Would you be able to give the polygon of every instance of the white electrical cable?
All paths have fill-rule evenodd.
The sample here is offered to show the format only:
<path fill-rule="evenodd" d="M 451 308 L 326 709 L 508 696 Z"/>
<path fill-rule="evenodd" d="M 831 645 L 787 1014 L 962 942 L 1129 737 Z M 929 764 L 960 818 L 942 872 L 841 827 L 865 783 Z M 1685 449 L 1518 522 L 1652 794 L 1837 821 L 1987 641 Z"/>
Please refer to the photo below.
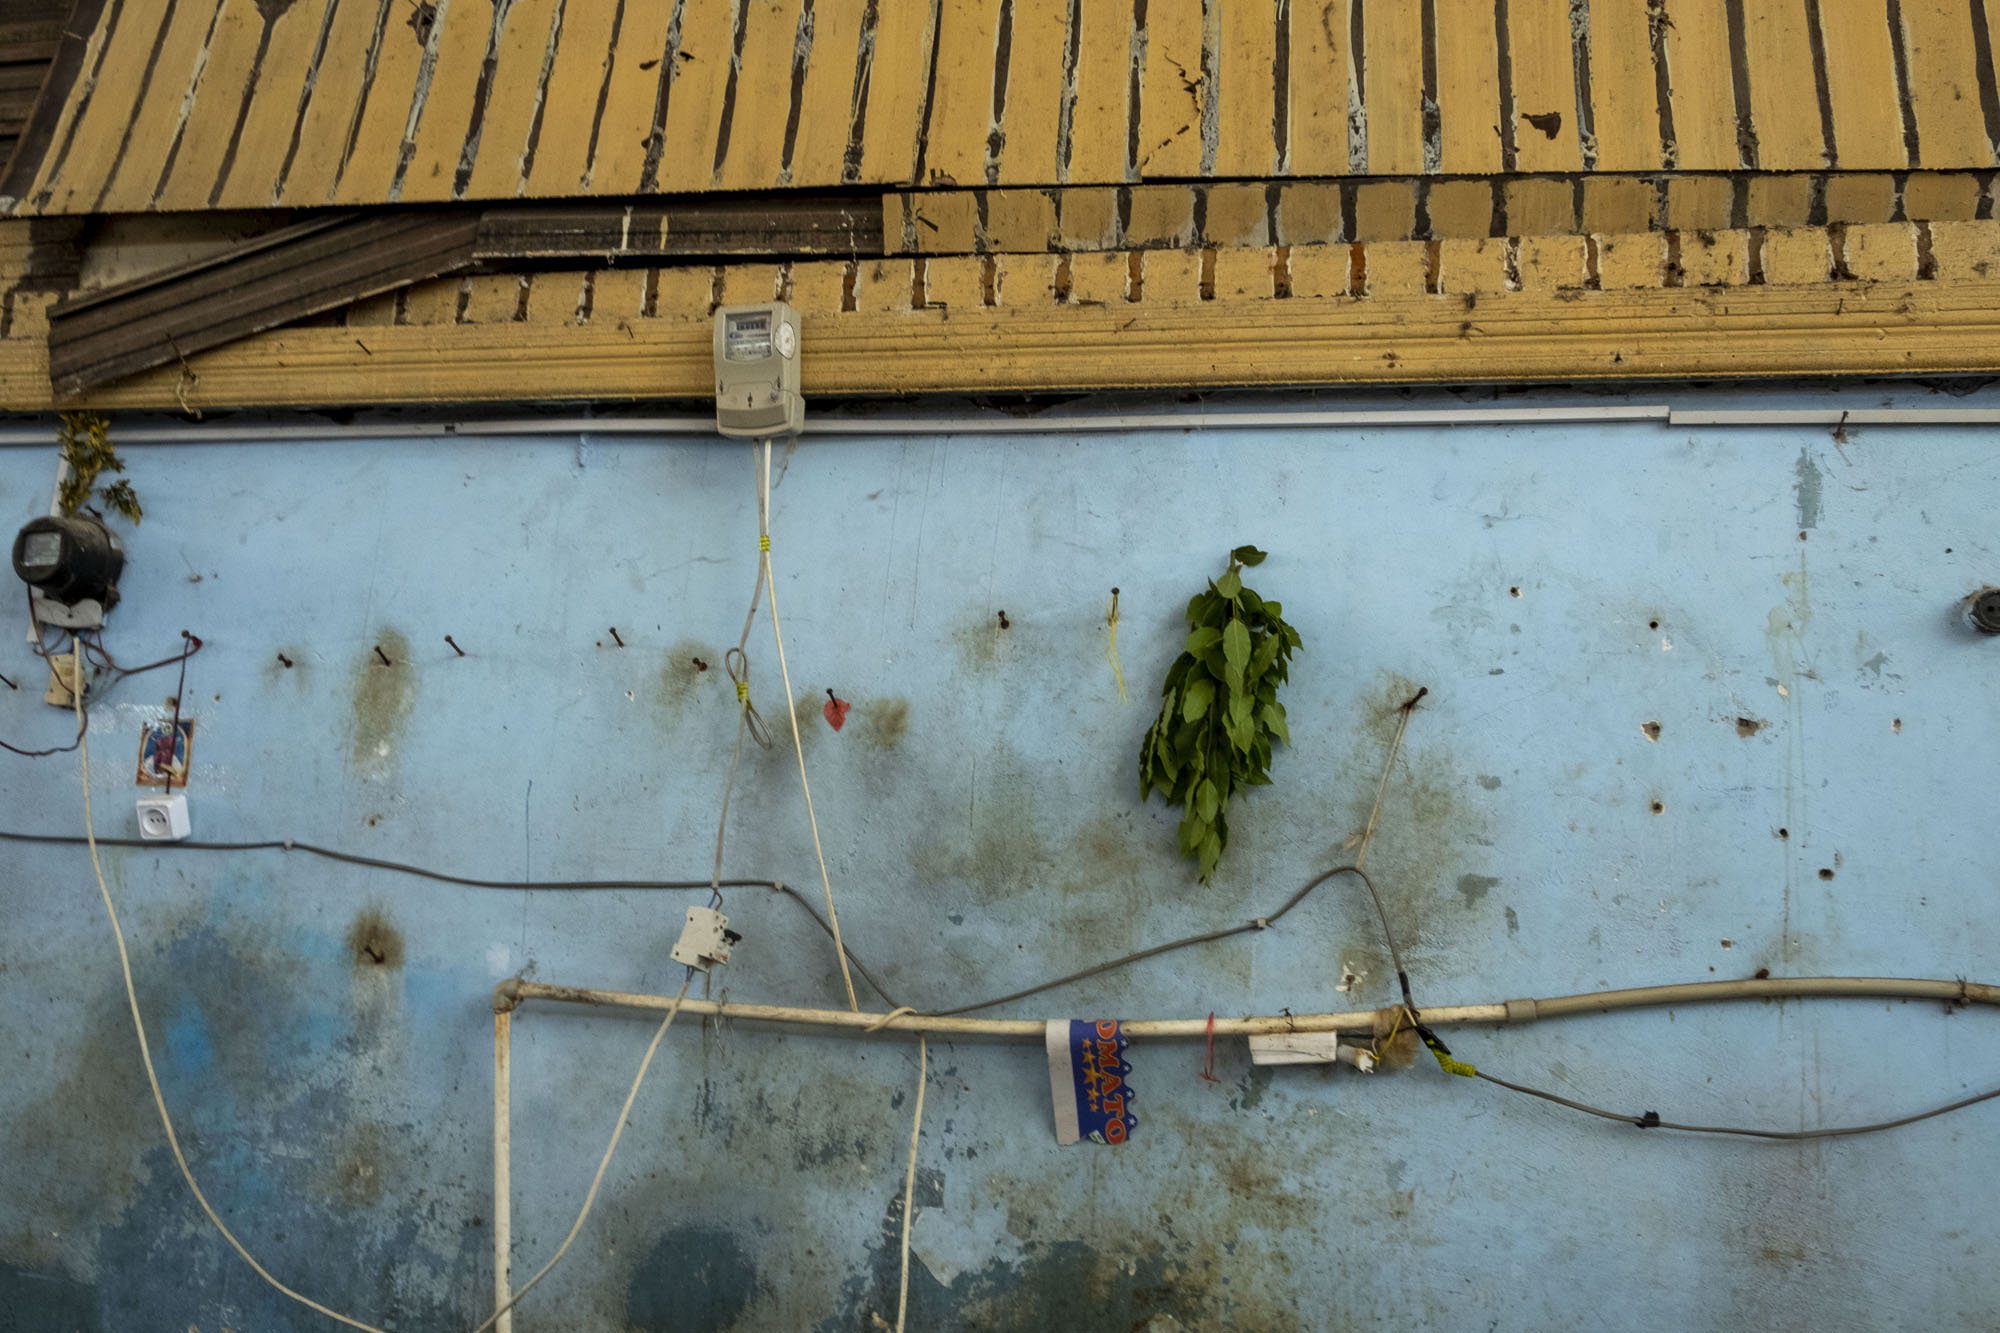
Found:
<path fill-rule="evenodd" d="M 207 1199 L 191 1172 L 169 1114 L 150 1053 L 150 1048 L 137 999 L 127 946 L 102 866 L 94 833 L 89 753 L 87 735 L 79 739 L 79 755 L 83 795 L 85 835 L 95 876 L 116 940 L 124 985 L 148 1083 L 172 1154 L 193 1196 L 222 1237 L 261 1278 L 280 1293 L 318 1313 L 364 1333 L 386 1333 L 382 1329 L 334 1311 L 285 1285 L 256 1260 L 224 1223 Z M 81 727 L 83 719 L 83 687 L 81 643 L 72 639 L 73 683 L 72 702 Z"/>
<path fill-rule="evenodd" d="M 621 1108 L 607 1147 L 594 1176 L 577 1219 L 551 1259 L 473 1332 L 486 1333 L 554 1268 L 564 1256 L 584 1226 L 619 1142 L 628 1117 L 653 1059 L 675 1015 L 679 1012 L 695 972 L 690 968 L 678 995 L 652 1038 Z"/>
<path fill-rule="evenodd" d="M 193 1196 L 218 1232 L 257 1275 L 281 1294 L 337 1322 L 366 1333 L 388 1333 L 383 1329 L 340 1313 L 287 1286 L 266 1269 L 233 1234 L 206 1198 L 187 1163 L 159 1084 L 137 999 L 127 946 L 100 859 L 94 832 L 88 737 L 80 737 L 79 754 L 86 840 L 96 880 L 116 941 L 126 993 L 150 1090 L 174 1159 Z M 692 982 L 692 969 L 655 1033 L 624 1101 L 610 1139 L 574 1225 L 549 1261 L 474 1331 L 486 1333 L 560 1262 L 585 1224 L 622 1135 L 622 1131 L 654 1057 Z M 72 640 L 73 679 L 80 686 L 73 691 L 72 703 L 81 726 L 83 718 L 82 658 L 80 641 Z"/>
<path fill-rule="evenodd" d="M 919 1083 L 915 1103 L 906 1177 L 904 1207 L 901 1230 L 899 1295 L 895 1333 L 904 1333 L 908 1299 L 910 1256 L 910 1236 L 913 1217 L 915 1176 L 927 1076 L 927 1040 L 919 1034 Z"/>
<path fill-rule="evenodd" d="M 771 443 L 768 438 L 763 443 L 758 492 L 759 541 L 764 583 L 769 598 L 771 618 L 790 725 L 818 868 L 822 881 L 829 925 L 850 1010 L 860 1012 L 839 925 L 808 779 L 796 708 L 793 703 L 778 606 L 775 577 L 772 566 L 769 518 L 770 498 Z"/>

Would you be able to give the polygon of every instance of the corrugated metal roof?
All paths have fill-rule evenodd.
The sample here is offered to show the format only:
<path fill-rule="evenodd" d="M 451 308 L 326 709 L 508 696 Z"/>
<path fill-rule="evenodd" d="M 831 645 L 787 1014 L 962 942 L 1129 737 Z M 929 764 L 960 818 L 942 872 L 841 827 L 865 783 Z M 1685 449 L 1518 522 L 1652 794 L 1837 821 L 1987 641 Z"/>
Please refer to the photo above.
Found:
<path fill-rule="evenodd" d="M 25 212 L 178 210 L 875 185 L 1040 185 L 1293 176 L 1992 168 L 2000 129 L 1993 56 L 2000 6 L 1963 0 L 1598 0 L 1335 0 L 1309 5 L 1215 0 L 329 0 L 131 0 L 102 6 L 43 149 L 10 186 Z"/>
<path fill-rule="evenodd" d="M 49 374 L 57 395 L 67 396 L 269 329 L 349 305 L 357 299 L 480 266 L 589 261 L 640 263 L 714 255 L 880 251 L 880 215 L 800 197 L 743 204 L 720 198 L 622 205 L 586 201 L 487 208 L 452 206 L 331 211 L 161 272 L 66 299 L 48 311 Z M 37 219 L 30 225 L 46 228 L 74 225 L 65 219 Z"/>
<path fill-rule="evenodd" d="M 418 283 L 302 325 L 260 333 L 63 400 L 50 393 L 41 301 L 17 300 L 0 324 L 0 406 L 25 411 L 72 405 L 200 411 L 238 407 L 704 398 L 712 391 L 712 312 L 717 304 L 786 298 L 804 317 L 806 392 L 821 395 L 980 391 L 1041 394 L 1118 387 L 1193 389 L 1235 385 L 1573 380 L 1730 376 L 1992 373 L 2000 353 L 2000 220 L 1718 232 L 1676 256 L 1668 234 L 1325 246 L 751 263 L 461 276 Z M 0 236 L 49 223 L 0 223 Z"/>
<path fill-rule="evenodd" d="M 62 44 L 64 21 L 71 7 L 69 0 L 14 0 L 0 16 L 0 168 L 10 159 L 26 128 L 37 99 Z"/>

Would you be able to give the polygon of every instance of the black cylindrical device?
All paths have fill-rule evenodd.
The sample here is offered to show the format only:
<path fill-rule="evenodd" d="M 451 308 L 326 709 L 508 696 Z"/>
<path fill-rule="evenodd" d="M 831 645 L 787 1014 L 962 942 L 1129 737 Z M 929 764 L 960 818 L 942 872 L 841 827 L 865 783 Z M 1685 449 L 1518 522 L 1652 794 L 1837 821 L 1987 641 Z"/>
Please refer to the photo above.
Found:
<path fill-rule="evenodd" d="M 87 514 L 39 517 L 24 525 L 16 537 L 11 555 L 16 575 L 50 599 L 69 605 L 85 600 L 97 600 L 108 610 L 117 600 L 116 584 L 124 563 L 123 545 L 102 521 Z"/>

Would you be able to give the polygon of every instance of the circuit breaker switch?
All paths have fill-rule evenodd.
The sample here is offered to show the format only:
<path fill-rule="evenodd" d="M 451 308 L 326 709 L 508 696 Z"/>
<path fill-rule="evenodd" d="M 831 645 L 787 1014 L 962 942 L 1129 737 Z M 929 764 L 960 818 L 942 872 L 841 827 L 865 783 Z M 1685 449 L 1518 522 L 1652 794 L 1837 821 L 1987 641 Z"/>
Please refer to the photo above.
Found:
<path fill-rule="evenodd" d="M 742 938 L 740 934 L 729 929 L 727 917 L 711 908 L 691 905 L 687 910 L 685 926 L 670 955 L 675 962 L 705 972 L 715 965 L 729 961 L 733 945 Z"/>

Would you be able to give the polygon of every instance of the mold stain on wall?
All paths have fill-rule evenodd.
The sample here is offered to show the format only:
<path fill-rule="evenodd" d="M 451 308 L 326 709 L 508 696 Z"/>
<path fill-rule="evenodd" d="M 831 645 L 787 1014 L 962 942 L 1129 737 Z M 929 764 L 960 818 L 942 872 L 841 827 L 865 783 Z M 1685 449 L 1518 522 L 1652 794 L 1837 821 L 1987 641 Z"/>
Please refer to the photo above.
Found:
<path fill-rule="evenodd" d="M 862 705 L 863 739 L 872 748 L 879 751 L 894 751 L 900 746 L 908 730 L 910 711 L 909 699 L 901 697 L 887 697 L 870 701 Z"/>
<path fill-rule="evenodd" d="M 342 1138 L 325 1174 L 324 1190 L 334 1197 L 353 1207 L 374 1207 L 383 1201 L 386 1182 L 396 1174 L 391 1141 L 380 1122 L 365 1120 L 352 1125 Z"/>
<path fill-rule="evenodd" d="M 920 1168 L 917 1195 L 919 1213 L 952 1207 L 976 1194 L 981 1207 L 1004 1210 L 1008 1244 L 978 1266 L 934 1271 L 918 1247 L 910 1266 L 911 1327 L 1121 1333 L 1136 1329 L 1264 1330 L 1302 1326 L 1287 1250 L 1302 1247 L 1321 1254 L 1326 1248 L 1314 1226 L 1321 1204 L 1295 1185 L 1246 1136 L 1234 1147 L 1211 1126 L 1163 1101 L 1155 1103 L 1148 1152 L 1166 1151 L 1185 1163 L 1184 1169 L 1122 1183 L 1117 1222 L 1053 1214 L 1045 1182 L 997 1170 L 945 1197 L 942 1176 L 928 1181 Z M 841 1312 L 818 1323 L 821 1333 L 876 1327 L 872 1315 L 894 1316 L 898 1288 L 902 1199 L 899 1189 L 888 1199 L 866 1264 L 845 1276 Z M 1257 1233 L 1255 1267 L 1236 1261 L 1248 1227 Z M 1095 1174 L 1096 1162 L 1077 1164 Z"/>
<path fill-rule="evenodd" d="M 414 704 L 416 689 L 415 667 L 406 638 L 394 628 L 383 628 L 368 648 L 358 654 L 351 673 L 353 765 L 363 777 L 375 778 L 386 776 L 394 767 L 397 748 Z"/>
<path fill-rule="evenodd" d="M 763 752 L 767 762 L 796 766 L 792 726 L 797 728 L 797 747 L 810 760 L 824 735 L 833 732 L 822 711 L 828 701 L 824 688 L 806 686 L 792 703 L 789 722 L 781 715 L 766 714 L 766 720 L 775 743 L 770 750 Z M 752 702 L 757 699 L 757 686 L 753 683 Z"/>
<path fill-rule="evenodd" d="M 698 701 L 711 702 L 724 699 L 729 686 L 722 655 L 700 640 L 683 638 L 667 649 L 660 663 L 657 684 L 653 697 L 661 731 L 671 731 L 682 725 L 691 705 Z"/>
<path fill-rule="evenodd" d="M 993 669 L 1004 661 L 1016 636 L 1021 633 L 1017 616 L 1003 608 L 976 605 L 963 612 L 951 636 L 958 651 L 962 668 L 975 673 Z"/>
<path fill-rule="evenodd" d="M 382 1219 L 372 1211 L 405 1196 L 397 1131 L 365 1111 L 369 1079 L 326 1078 L 330 1066 L 351 1068 L 401 1048 L 398 1036 L 375 1042 L 325 1006 L 322 966 L 354 959 L 357 939 L 401 962 L 402 944 L 380 913 L 364 912 L 344 939 L 325 942 L 317 964 L 256 930 L 134 912 L 126 927 L 150 926 L 153 938 L 135 952 L 136 985 L 157 1006 L 148 1016 L 161 1083 L 196 1175 L 225 1214 L 256 1210 L 256 1254 L 280 1273 L 309 1273 L 333 1251 L 365 1278 L 347 1286 L 347 1299 L 397 1327 L 456 1326 L 474 1311 L 452 1276 L 476 1268 L 484 1237 L 432 1206 Z M 28 1054 L 44 1070 L 48 1093 L 0 1128 L 9 1192 L 36 1191 L 42 1202 L 34 1230 L 0 1235 L 0 1303 L 22 1292 L 28 1303 L 0 1304 L 0 1328 L 140 1328 L 153 1326 L 170 1298 L 183 1327 L 283 1328 L 295 1326 L 297 1306 L 244 1276 L 239 1259 L 211 1235 L 170 1155 L 143 1076 L 124 996 L 114 981 L 60 1047 Z M 202 1243 L 177 1247 L 174 1272 L 160 1284 L 157 1262 L 162 1235 L 199 1236 Z M 190 1291 L 228 1294 L 220 1303 L 188 1302 Z M 326 1156 L 295 1151 L 300 1141 L 327 1146 Z M 73 1324 L 46 1320 L 86 1310 Z"/>
<path fill-rule="evenodd" d="M 631 1327 L 644 1333 L 691 1333 L 695 1330 L 722 1330 L 736 1327 L 745 1310 L 764 1283 L 747 1249 L 735 1234 L 719 1227 L 690 1224 L 670 1227 L 648 1248 L 628 1279 L 624 1310 Z"/>
<path fill-rule="evenodd" d="M 1435 694 L 1414 709 L 1384 795 L 1381 814 L 1367 864 L 1405 955 L 1441 948 L 1464 936 L 1465 926 L 1450 926 L 1445 935 L 1433 935 L 1433 908 L 1444 901 L 1447 885 L 1458 881 L 1467 847 L 1485 843 L 1488 817 L 1476 805 L 1462 807 L 1455 796 L 1464 779 L 1444 731 L 1445 715 Z M 1337 833 L 1323 858 L 1326 866 L 1351 863 L 1358 854 L 1404 703 L 1417 693 L 1420 684 L 1396 672 L 1382 672 L 1373 687 L 1355 701 L 1355 721 L 1339 733 L 1348 738 L 1349 752 L 1339 761 L 1337 790 L 1345 795 L 1346 829 Z M 1364 896 L 1343 895 L 1336 919 L 1352 947 L 1342 952 L 1357 957 L 1382 948 L 1381 928 Z M 1480 907 L 1486 894 L 1478 891 L 1466 897 L 1466 907 Z"/>

